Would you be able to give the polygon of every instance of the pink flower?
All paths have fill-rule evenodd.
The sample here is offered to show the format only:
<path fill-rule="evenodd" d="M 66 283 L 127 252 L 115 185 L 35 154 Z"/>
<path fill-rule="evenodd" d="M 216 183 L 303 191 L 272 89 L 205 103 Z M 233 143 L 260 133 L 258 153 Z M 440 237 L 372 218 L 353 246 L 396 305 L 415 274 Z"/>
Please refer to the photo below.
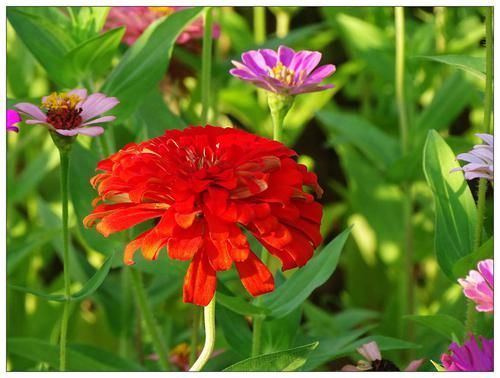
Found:
<path fill-rule="evenodd" d="M 138 39 L 151 23 L 160 18 L 190 7 L 179 6 L 149 7 L 145 6 L 125 6 L 121 7 L 112 7 L 108 15 L 104 28 L 105 31 L 115 28 L 125 26 L 126 31 L 122 41 L 128 45 L 132 45 Z M 199 17 L 183 30 L 177 39 L 176 44 L 184 44 L 194 39 L 201 39 L 203 36 L 203 18 Z M 214 25 L 213 32 L 213 38 L 218 38 L 220 33 L 220 29 L 218 25 Z"/>
<path fill-rule="evenodd" d="M 19 128 L 15 126 L 18 123 L 22 121 L 22 120 L 18 112 L 14 111 L 16 110 L 7 109 L 7 113 L 6 118 L 7 116 L 6 123 L 6 127 L 7 131 L 19 132 Z"/>
<path fill-rule="evenodd" d="M 356 366 L 352 365 L 345 365 L 342 369 L 342 371 L 354 372 L 369 371 L 401 371 L 395 364 L 388 360 L 382 358 L 380 350 L 376 342 L 371 342 L 361 346 L 361 347 L 357 349 L 358 353 L 362 355 L 366 360 L 359 360 Z M 425 359 L 413 360 L 404 370 L 408 372 L 412 371 L 416 371 L 423 363 Z"/>
<path fill-rule="evenodd" d="M 322 53 L 315 51 L 302 51 L 296 52 L 291 48 L 284 46 L 280 46 L 277 51 L 269 49 L 252 50 L 245 52 L 241 55 L 242 62 L 232 61 L 235 68 L 230 70 L 230 74 L 243 80 L 251 82 L 255 85 L 271 92 L 283 95 L 295 95 L 305 93 L 320 91 L 334 87 L 334 85 L 319 85 L 321 81 L 335 72 L 335 66 L 331 64 L 324 65 L 316 68 L 321 59 Z"/>
<path fill-rule="evenodd" d="M 100 93 L 95 93 L 87 96 L 87 89 L 75 89 L 65 93 L 53 93 L 42 98 L 42 106 L 40 107 L 30 103 L 19 103 L 14 106 L 24 114 L 32 118 L 27 120 L 25 124 L 41 124 L 58 133 L 65 136 L 73 136 L 79 134 L 91 136 L 96 136 L 103 133 L 104 129 L 99 126 L 87 127 L 91 125 L 113 121 L 116 117 L 112 116 L 96 117 L 105 112 L 115 107 L 120 102 L 114 97 L 108 97 Z M 45 108 L 46 112 L 40 110 Z"/>
<path fill-rule="evenodd" d="M 478 134 L 475 135 L 483 140 L 487 144 L 479 144 L 474 146 L 472 150 L 467 153 L 460 153 L 456 158 L 467 162 L 469 162 L 462 167 L 458 167 L 451 170 L 450 172 L 454 172 L 460 170 L 464 172 L 465 179 L 470 180 L 477 178 L 485 178 L 493 182 L 494 176 L 494 136 L 489 134 Z"/>
<path fill-rule="evenodd" d="M 468 340 L 461 346 L 454 342 L 449 346 L 450 354 L 442 353 L 441 360 L 443 366 L 447 371 L 456 372 L 460 371 L 467 372 L 482 372 L 493 371 L 494 362 L 493 361 L 493 356 L 494 342 L 483 337 L 479 336 L 482 348 L 479 347 L 474 335 L 471 334 Z"/>
<path fill-rule="evenodd" d="M 463 287 L 464 295 L 476 303 L 476 310 L 480 312 L 493 312 L 494 304 L 494 294 L 493 290 L 494 286 L 493 269 L 493 259 L 489 259 L 478 262 L 478 271 L 474 270 L 469 271 L 468 276 L 464 279 L 458 279 L 459 284 Z"/>

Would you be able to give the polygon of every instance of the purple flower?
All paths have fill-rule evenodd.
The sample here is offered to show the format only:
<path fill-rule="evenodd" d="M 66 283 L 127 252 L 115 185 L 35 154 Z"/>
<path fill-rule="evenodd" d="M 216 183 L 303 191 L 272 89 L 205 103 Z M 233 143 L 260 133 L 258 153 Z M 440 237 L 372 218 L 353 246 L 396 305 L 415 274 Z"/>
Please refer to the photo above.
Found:
<path fill-rule="evenodd" d="M 6 117 L 7 117 L 6 123 L 6 127 L 7 131 L 19 132 L 19 128 L 15 126 L 18 123 L 22 121 L 22 120 L 20 116 L 16 111 L 9 109 L 7 109 L 7 113 Z"/>
<path fill-rule="evenodd" d="M 352 365 L 345 365 L 342 369 L 342 371 L 354 372 L 369 371 L 401 371 L 395 364 L 388 360 L 382 358 L 380 350 L 376 342 L 371 342 L 361 346 L 361 347 L 357 349 L 358 353 L 362 355 L 366 360 L 359 360 L 356 366 Z M 406 367 L 405 371 L 409 372 L 416 371 L 423 363 L 425 359 L 420 359 L 409 362 L 411 363 Z"/>
<path fill-rule="evenodd" d="M 487 134 L 475 134 L 487 144 L 475 145 L 470 152 L 457 155 L 457 159 L 465 161 L 469 163 L 460 168 L 453 168 L 450 172 L 461 170 L 464 171 L 465 177 L 468 181 L 477 178 L 485 178 L 493 182 L 493 162 L 494 140 L 493 135 Z"/>
<path fill-rule="evenodd" d="M 478 262 L 478 271 L 474 270 L 469 271 L 468 276 L 464 279 L 458 279 L 459 284 L 463 287 L 464 295 L 476 303 L 476 310 L 482 312 L 493 312 L 494 304 L 494 294 L 493 290 L 494 286 L 493 269 L 493 259 L 489 259 Z"/>
<path fill-rule="evenodd" d="M 87 96 L 87 89 L 75 89 L 65 93 L 53 93 L 42 98 L 42 104 L 41 108 L 31 103 L 20 103 L 15 106 L 18 110 L 32 118 L 26 121 L 27 124 L 41 124 L 58 133 L 64 136 L 74 136 L 78 134 L 93 136 L 103 134 L 104 130 L 101 126 L 87 126 L 113 121 L 116 117 L 112 116 L 96 117 L 116 106 L 120 102 L 114 97 L 107 97 L 103 94 L 99 93 L 95 93 Z M 46 109 L 46 113 L 40 109 Z"/>
<path fill-rule="evenodd" d="M 319 85 L 321 81 L 335 72 L 335 66 L 331 64 L 321 66 L 316 68 L 321 59 L 322 53 L 315 51 L 301 51 L 297 52 L 285 46 L 280 46 L 277 51 L 266 49 L 253 50 L 245 52 L 241 55 L 242 63 L 237 61 L 231 61 L 236 68 L 231 69 L 230 73 L 234 76 L 253 83 L 257 86 L 277 94 L 286 95 L 294 95 L 333 88 L 335 85 Z"/>
<path fill-rule="evenodd" d="M 454 342 L 449 347 L 450 354 L 442 353 L 441 360 L 444 368 L 448 371 L 481 372 L 493 371 L 493 354 L 494 342 L 483 337 L 479 336 L 483 348 L 479 347 L 475 338 L 474 335 L 471 334 L 468 340 L 461 346 Z"/>

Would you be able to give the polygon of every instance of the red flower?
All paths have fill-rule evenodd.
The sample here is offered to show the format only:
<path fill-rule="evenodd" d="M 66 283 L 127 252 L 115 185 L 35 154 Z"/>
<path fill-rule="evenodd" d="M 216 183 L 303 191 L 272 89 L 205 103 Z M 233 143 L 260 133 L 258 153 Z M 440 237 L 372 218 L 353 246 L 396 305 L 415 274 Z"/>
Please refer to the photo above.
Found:
<path fill-rule="evenodd" d="M 133 254 L 140 247 L 145 259 L 156 259 L 161 248 L 166 246 L 171 259 L 192 260 L 184 280 L 184 301 L 204 306 L 213 298 L 216 285 L 216 272 L 230 269 L 234 262 L 244 286 L 251 295 L 255 296 L 274 290 L 274 281 L 271 272 L 250 249 L 244 229 L 254 235 L 269 252 L 281 260 L 284 270 L 302 266 L 312 257 L 314 249 L 321 243 L 320 227 L 322 208 L 312 195 L 303 190 L 303 186 L 311 187 L 319 197 L 322 193 L 315 175 L 291 158 L 297 154 L 282 144 L 236 129 L 207 126 L 167 131 L 165 135 L 139 144 L 130 144 L 109 158 L 100 162 L 97 168 L 102 171 L 90 181 L 100 194 L 94 201 L 94 206 L 102 201 L 84 221 L 85 227 L 90 227 L 100 220 L 95 229 L 105 236 L 123 230 L 150 219 L 159 218 L 155 226 L 140 235 L 126 246 L 124 257 L 125 264 L 133 264 Z"/>

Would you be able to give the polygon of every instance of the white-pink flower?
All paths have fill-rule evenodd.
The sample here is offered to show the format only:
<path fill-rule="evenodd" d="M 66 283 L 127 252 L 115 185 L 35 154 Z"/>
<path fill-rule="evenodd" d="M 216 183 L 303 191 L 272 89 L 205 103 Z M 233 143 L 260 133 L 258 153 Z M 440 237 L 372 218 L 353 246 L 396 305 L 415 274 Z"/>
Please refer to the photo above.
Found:
<path fill-rule="evenodd" d="M 494 285 L 493 270 L 493 259 L 489 259 L 478 262 L 478 271 L 474 270 L 469 271 L 468 276 L 464 279 L 458 279 L 459 284 L 463 287 L 464 295 L 476 303 L 476 310 L 480 312 L 493 312 L 494 304 L 494 293 L 493 289 Z"/>
<path fill-rule="evenodd" d="M 55 92 L 48 96 L 42 97 L 42 106 L 40 107 L 30 103 L 20 103 L 15 105 L 18 111 L 32 118 L 25 121 L 26 124 L 40 124 L 64 136 L 74 136 L 78 134 L 92 136 L 96 136 L 103 133 L 104 129 L 96 124 L 114 121 L 116 117 L 112 116 L 96 117 L 115 107 L 119 102 L 117 98 L 113 97 L 108 97 L 101 93 L 95 93 L 87 96 L 87 89 L 75 89 L 68 92 L 57 93 Z"/>

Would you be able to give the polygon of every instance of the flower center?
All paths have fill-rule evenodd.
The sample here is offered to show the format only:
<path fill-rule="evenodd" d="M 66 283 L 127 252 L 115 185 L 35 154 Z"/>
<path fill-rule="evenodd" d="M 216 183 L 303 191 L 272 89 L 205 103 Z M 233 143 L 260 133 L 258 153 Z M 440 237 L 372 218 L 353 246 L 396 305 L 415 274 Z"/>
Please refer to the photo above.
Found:
<path fill-rule="evenodd" d="M 47 122 L 57 129 L 72 129 L 78 127 L 82 122 L 82 118 L 80 115 L 82 108 L 77 106 L 82 100 L 80 97 L 74 94 L 60 93 L 54 92 L 45 99 L 42 103 L 42 107 L 47 108 Z"/>
<path fill-rule="evenodd" d="M 170 15 L 175 12 L 175 9 L 172 7 L 165 6 L 161 6 L 159 7 L 148 7 L 149 10 L 155 13 L 157 13 L 161 15 L 162 16 L 166 16 Z"/>
<path fill-rule="evenodd" d="M 299 75 L 295 80 L 295 71 L 285 66 L 279 61 L 274 68 L 270 69 L 269 75 L 273 78 L 278 80 L 284 84 L 289 85 L 287 86 L 295 85 L 299 83 L 303 80 L 305 73 L 302 69 L 299 73 Z"/>

